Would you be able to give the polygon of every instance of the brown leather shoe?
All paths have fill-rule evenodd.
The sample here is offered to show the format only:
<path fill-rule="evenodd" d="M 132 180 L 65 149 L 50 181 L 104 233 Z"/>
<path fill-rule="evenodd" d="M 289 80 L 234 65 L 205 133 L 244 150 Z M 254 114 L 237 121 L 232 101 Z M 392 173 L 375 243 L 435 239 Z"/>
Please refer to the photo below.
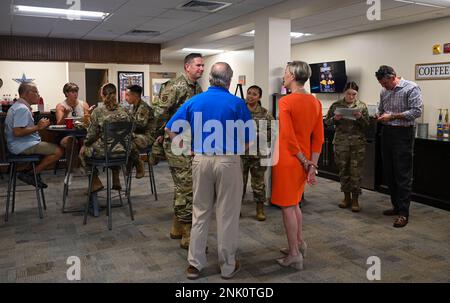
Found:
<path fill-rule="evenodd" d="M 394 222 L 393 226 L 397 228 L 400 228 L 406 226 L 408 223 L 408 218 L 404 216 L 399 216 Z"/>
<path fill-rule="evenodd" d="M 398 211 L 397 211 L 393 209 L 387 209 L 389 210 L 384 210 L 383 213 L 383 215 L 388 216 L 394 216 L 399 215 Z"/>
<path fill-rule="evenodd" d="M 198 269 L 191 265 L 190 264 L 186 270 L 186 277 L 189 279 L 193 280 L 199 278 L 200 272 Z"/>

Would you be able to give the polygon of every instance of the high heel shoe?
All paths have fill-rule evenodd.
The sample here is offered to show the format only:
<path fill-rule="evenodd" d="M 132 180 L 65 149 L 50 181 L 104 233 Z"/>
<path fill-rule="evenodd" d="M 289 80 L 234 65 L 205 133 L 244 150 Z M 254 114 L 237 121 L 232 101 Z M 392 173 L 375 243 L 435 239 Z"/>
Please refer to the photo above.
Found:
<path fill-rule="evenodd" d="M 307 247 L 307 243 L 305 241 L 301 241 L 303 242 L 299 245 L 299 250 L 303 257 L 304 258 L 306 257 Z M 285 255 L 289 255 L 289 248 L 281 248 L 280 251 L 282 253 Z"/>
<path fill-rule="evenodd" d="M 303 270 L 303 258 L 301 254 L 297 255 L 297 256 L 289 258 L 289 257 L 278 259 L 276 260 L 279 265 L 285 267 L 290 267 L 294 268 L 298 270 Z"/>

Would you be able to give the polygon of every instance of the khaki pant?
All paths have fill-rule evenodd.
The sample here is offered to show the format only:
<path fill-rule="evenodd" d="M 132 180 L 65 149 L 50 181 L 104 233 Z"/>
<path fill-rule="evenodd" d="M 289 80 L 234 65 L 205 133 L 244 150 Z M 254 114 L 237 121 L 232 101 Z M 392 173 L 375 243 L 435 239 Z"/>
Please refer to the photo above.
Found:
<path fill-rule="evenodd" d="M 201 271 L 207 264 L 206 255 L 206 249 L 209 225 L 215 203 L 216 205 L 217 237 L 219 262 L 222 276 L 228 276 L 234 271 L 239 239 L 239 218 L 241 207 L 241 201 L 243 190 L 243 182 L 241 168 L 241 161 L 240 156 L 234 155 L 212 156 L 200 155 L 196 155 L 193 160 L 192 164 L 193 184 L 193 216 L 191 234 L 188 257 L 188 263 Z"/>
<path fill-rule="evenodd" d="M 35 154 L 42 155 L 46 156 L 56 154 L 58 147 L 57 145 L 52 143 L 44 142 L 43 143 L 42 141 L 37 144 L 23 151 L 21 154 L 26 155 L 30 155 Z"/>

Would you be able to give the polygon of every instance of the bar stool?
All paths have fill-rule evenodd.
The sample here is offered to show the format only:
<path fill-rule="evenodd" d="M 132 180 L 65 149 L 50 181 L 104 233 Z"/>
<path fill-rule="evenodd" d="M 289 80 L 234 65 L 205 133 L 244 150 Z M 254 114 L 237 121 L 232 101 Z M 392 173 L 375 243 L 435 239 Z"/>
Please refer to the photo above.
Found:
<path fill-rule="evenodd" d="M 87 218 L 91 196 L 94 171 L 97 167 L 101 167 L 106 170 L 107 178 L 107 203 L 108 229 L 112 230 L 112 213 L 110 171 L 113 167 L 122 167 L 122 171 L 127 166 L 129 158 L 129 153 L 131 146 L 132 134 L 134 130 L 134 123 L 130 122 L 108 122 L 104 124 L 103 138 L 105 154 L 105 158 L 87 158 L 86 163 L 92 168 L 89 175 L 89 184 L 87 201 L 85 207 L 83 224 L 87 224 Z M 126 177 L 125 192 L 128 202 L 131 220 L 134 220 L 133 212 L 130 194 L 131 186 L 131 172 L 129 172 Z M 125 155 L 119 156 L 112 151 L 120 144 L 127 149 Z"/>
<path fill-rule="evenodd" d="M 33 174 L 35 186 L 38 209 L 39 218 L 43 219 L 42 205 L 43 205 L 44 210 L 46 210 L 46 206 L 44 193 L 43 188 L 38 186 L 41 180 L 39 174 L 36 174 L 35 165 L 37 163 L 41 160 L 41 155 L 14 155 L 9 152 L 7 147 L 5 134 L 4 127 L 1 127 L 0 130 L 1 133 L 0 138 L 0 144 L 2 151 L 5 156 L 5 160 L 10 164 L 9 173 L 9 178 L 6 203 L 5 222 L 7 222 L 9 218 L 9 207 L 11 195 L 12 193 L 12 208 L 11 212 L 14 213 L 15 207 L 16 180 L 17 178 L 17 164 L 26 163 L 31 163 L 33 168 Z M 42 199 L 42 204 L 41 203 L 41 197 Z"/>
<path fill-rule="evenodd" d="M 156 185 L 154 173 L 153 166 L 150 161 L 150 157 L 152 153 L 152 149 L 151 146 L 141 151 L 147 155 L 147 161 L 149 174 L 149 178 L 150 184 L 151 194 L 154 195 L 156 202 L 158 199 Z"/>

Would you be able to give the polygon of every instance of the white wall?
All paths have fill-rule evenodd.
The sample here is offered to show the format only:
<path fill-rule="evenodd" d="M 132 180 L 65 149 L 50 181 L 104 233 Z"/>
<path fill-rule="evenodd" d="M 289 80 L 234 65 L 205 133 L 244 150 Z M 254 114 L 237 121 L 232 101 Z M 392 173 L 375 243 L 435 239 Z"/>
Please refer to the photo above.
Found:
<path fill-rule="evenodd" d="M 199 82 L 203 89 L 206 90 L 209 86 L 209 75 L 212 65 L 217 62 L 225 62 L 229 64 L 233 70 L 233 75 L 232 82 L 230 88 L 230 92 L 234 94 L 237 86 L 239 75 L 246 75 L 246 85 L 243 85 L 243 89 L 244 97 L 245 99 L 246 90 L 248 87 L 254 84 L 254 54 L 253 50 L 243 50 L 241 51 L 237 51 L 225 52 L 217 55 L 205 57 L 205 70 L 203 76 Z"/>
<path fill-rule="evenodd" d="M 10 61 L 0 61 L 0 78 L 3 80 L 4 84 L 0 91 L 0 99 L 5 94 L 10 94 L 13 99 L 20 85 L 11 79 L 20 78 L 24 72 L 27 78 L 32 78 L 37 85 L 40 93 L 44 100 L 45 110 L 49 110 L 56 107 L 56 105 L 64 99 L 64 95 L 62 91 L 64 84 L 70 81 L 78 84 L 80 88 L 79 98 L 84 101 L 86 97 L 85 88 L 85 68 L 92 68 L 107 69 L 108 73 L 109 81 L 117 85 L 117 71 L 133 71 L 144 72 L 145 90 L 145 95 L 150 95 L 150 72 L 175 72 L 179 74 L 183 71 L 183 61 L 172 60 L 164 62 L 160 65 L 134 65 L 112 64 L 92 64 L 65 62 L 32 62 Z"/>
<path fill-rule="evenodd" d="M 108 69 L 108 81 L 113 84 L 118 85 L 118 71 L 139 72 L 144 72 L 144 95 L 149 97 L 150 93 L 150 72 L 175 72 L 179 74 L 183 72 L 183 60 L 178 61 L 170 61 L 164 62 L 160 65 L 138 65 L 116 64 L 85 64 L 86 69 L 90 68 L 95 69 Z M 85 90 L 85 81 L 83 81 L 83 86 L 80 85 L 80 91 L 81 89 Z"/>
<path fill-rule="evenodd" d="M 68 80 L 68 75 L 67 71 L 68 67 L 67 63 L 63 62 L 31 62 L 9 61 L 0 61 L 0 77 L 4 83 L 2 88 L 0 88 L 0 98 L 5 94 L 10 94 L 13 99 L 18 92 L 19 84 L 11 79 L 21 78 L 24 72 L 27 78 L 35 79 L 34 81 L 37 85 L 40 94 L 44 100 L 45 109 L 48 110 L 55 107 L 56 105 L 63 98 L 62 88 Z M 38 108 L 34 106 L 36 110 Z"/>
<path fill-rule="evenodd" d="M 356 81 L 360 88 L 359 98 L 369 104 L 376 104 L 379 98 L 380 86 L 374 75 L 380 65 L 390 65 L 396 70 L 398 75 L 418 83 L 422 90 L 424 103 L 424 109 L 423 122 L 429 123 L 429 135 L 435 135 L 439 107 L 450 108 L 450 80 L 429 80 L 415 81 L 415 63 L 450 62 L 450 54 L 432 55 L 432 48 L 433 44 L 450 42 L 450 31 L 444 29 L 450 29 L 450 17 L 389 28 L 381 30 L 322 40 L 295 45 L 292 50 L 292 59 L 302 60 L 312 63 L 327 61 L 345 60 L 349 80 Z M 325 107 L 329 107 L 331 101 L 330 97 L 337 97 L 331 94 L 318 94 L 319 99 L 323 101 Z"/>

